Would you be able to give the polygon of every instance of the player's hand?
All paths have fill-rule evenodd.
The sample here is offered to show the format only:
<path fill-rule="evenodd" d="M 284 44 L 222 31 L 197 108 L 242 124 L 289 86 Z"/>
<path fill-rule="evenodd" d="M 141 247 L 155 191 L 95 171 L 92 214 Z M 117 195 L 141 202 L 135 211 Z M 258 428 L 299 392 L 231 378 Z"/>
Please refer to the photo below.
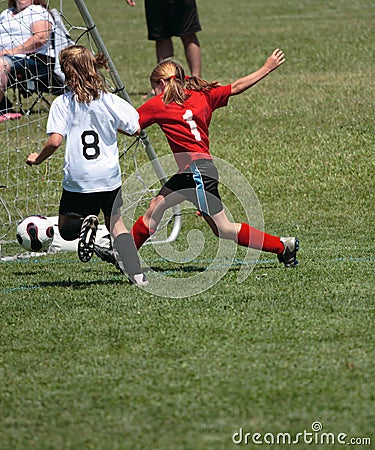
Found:
<path fill-rule="evenodd" d="M 273 52 L 267 59 L 265 65 L 267 68 L 269 72 L 273 71 L 285 62 L 285 58 L 284 53 L 283 51 L 277 48 Z"/>
<path fill-rule="evenodd" d="M 137 4 L 133 1 L 135 0 L 126 0 L 128 4 L 129 5 L 133 7 Z"/>
<path fill-rule="evenodd" d="M 30 165 L 30 166 L 38 164 L 36 162 L 37 156 L 38 158 L 38 153 L 34 152 L 35 153 L 30 154 L 27 159 L 26 162 L 26 164 Z"/>

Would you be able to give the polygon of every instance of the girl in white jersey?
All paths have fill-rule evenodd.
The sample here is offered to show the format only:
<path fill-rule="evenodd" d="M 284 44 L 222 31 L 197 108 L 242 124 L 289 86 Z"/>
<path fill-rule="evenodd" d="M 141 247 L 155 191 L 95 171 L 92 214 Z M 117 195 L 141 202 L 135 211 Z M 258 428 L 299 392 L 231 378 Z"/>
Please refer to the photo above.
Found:
<path fill-rule="evenodd" d="M 59 210 L 59 231 L 64 240 L 74 240 L 79 237 L 78 254 L 81 261 L 86 262 L 90 260 L 94 252 L 96 231 L 98 224 L 97 214 L 103 210 L 106 226 L 114 238 L 114 245 L 130 281 L 140 286 L 148 283 L 142 272 L 133 238 L 124 225 L 120 212 L 122 201 L 119 192 L 122 184 L 121 173 L 118 159 L 117 132 L 130 135 L 140 134 L 137 111 L 126 101 L 111 93 L 107 92 L 104 80 L 98 70 L 107 66 L 107 62 L 102 54 L 94 56 L 86 47 L 75 45 L 63 49 L 60 53 L 60 64 L 70 91 L 55 99 L 51 106 L 47 124 L 48 139 L 39 153 L 31 153 L 27 159 L 27 164 L 32 165 L 40 164 L 57 150 L 65 137 L 66 141 L 64 164 L 63 190 Z"/>

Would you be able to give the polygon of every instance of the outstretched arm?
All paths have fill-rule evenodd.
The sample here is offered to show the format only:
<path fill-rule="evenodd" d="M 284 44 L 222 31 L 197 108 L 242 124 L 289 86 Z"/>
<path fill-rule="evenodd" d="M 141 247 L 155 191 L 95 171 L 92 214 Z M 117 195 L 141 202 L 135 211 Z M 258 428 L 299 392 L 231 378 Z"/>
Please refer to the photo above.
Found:
<path fill-rule="evenodd" d="M 237 80 L 231 84 L 231 95 L 236 95 L 240 94 L 248 89 L 254 85 L 268 75 L 268 74 L 276 69 L 285 62 L 285 59 L 283 51 L 279 49 L 275 49 L 271 55 L 267 59 L 265 63 L 261 68 L 254 72 L 244 77 Z"/>
<path fill-rule="evenodd" d="M 39 154 L 35 152 L 29 155 L 26 161 L 27 165 L 38 165 L 40 164 L 54 153 L 61 145 L 63 140 L 63 136 L 57 133 L 52 133 L 44 145 Z"/>

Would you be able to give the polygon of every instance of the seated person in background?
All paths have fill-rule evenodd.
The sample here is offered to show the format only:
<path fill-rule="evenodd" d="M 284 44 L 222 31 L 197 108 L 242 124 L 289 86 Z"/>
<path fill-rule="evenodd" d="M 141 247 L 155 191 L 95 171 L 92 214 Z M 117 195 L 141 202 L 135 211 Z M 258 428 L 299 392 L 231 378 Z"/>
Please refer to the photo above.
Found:
<path fill-rule="evenodd" d="M 18 113 L 9 112 L 9 106 L 6 101 L 5 94 L 8 83 L 9 75 L 17 76 L 18 73 L 24 74 L 26 70 L 27 78 L 34 76 L 42 76 L 48 73 L 47 59 L 55 57 L 51 41 L 51 34 L 54 22 L 52 17 L 48 11 L 47 6 L 44 0 L 8 0 L 8 9 L 4 10 L 0 15 L 0 122 L 11 119 L 16 119 L 22 116 Z"/>

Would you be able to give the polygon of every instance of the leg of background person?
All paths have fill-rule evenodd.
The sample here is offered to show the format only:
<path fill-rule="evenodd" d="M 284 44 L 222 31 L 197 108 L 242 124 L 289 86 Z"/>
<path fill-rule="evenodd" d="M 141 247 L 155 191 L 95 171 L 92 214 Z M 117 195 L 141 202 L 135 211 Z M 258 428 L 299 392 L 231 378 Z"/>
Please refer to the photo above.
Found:
<path fill-rule="evenodd" d="M 173 57 L 174 53 L 173 43 L 171 38 L 167 38 L 167 39 L 159 41 L 156 41 L 155 43 L 157 62 L 158 63 L 164 59 L 168 58 Z M 143 97 L 145 99 L 149 98 L 155 95 L 155 93 L 153 89 L 152 89 L 146 93 Z"/>
<path fill-rule="evenodd" d="M 279 237 L 270 235 L 254 228 L 245 223 L 233 223 L 229 221 L 224 211 L 222 211 L 210 217 L 208 216 L 204 216 L 205 220 L 210 226 L 213 231 L 218 237 L 235 241 L 239 245 L 261 250 L 266 252 L 270 252 L 278 254 L 282 253 L 284 249 L 284 245 L 281 241 Z"/>
<path fill-rule="evenodd" d="M 167 38 L 167 39 L 156 41 L 156 51 L 157 61 L 158 63 L 164 59 L 171 57 L 173 57 L 174 53 L 172 38 Z"/>
<path fill-rule="evenodd" d="M 192 76 L 201 77 L 201 51 L 200 44 L 198 38 L 195 33 L 191 35 L 181 36 L 181 39 L 183 43 L 184 47 L 185 54 L 189 67 Z"/>

